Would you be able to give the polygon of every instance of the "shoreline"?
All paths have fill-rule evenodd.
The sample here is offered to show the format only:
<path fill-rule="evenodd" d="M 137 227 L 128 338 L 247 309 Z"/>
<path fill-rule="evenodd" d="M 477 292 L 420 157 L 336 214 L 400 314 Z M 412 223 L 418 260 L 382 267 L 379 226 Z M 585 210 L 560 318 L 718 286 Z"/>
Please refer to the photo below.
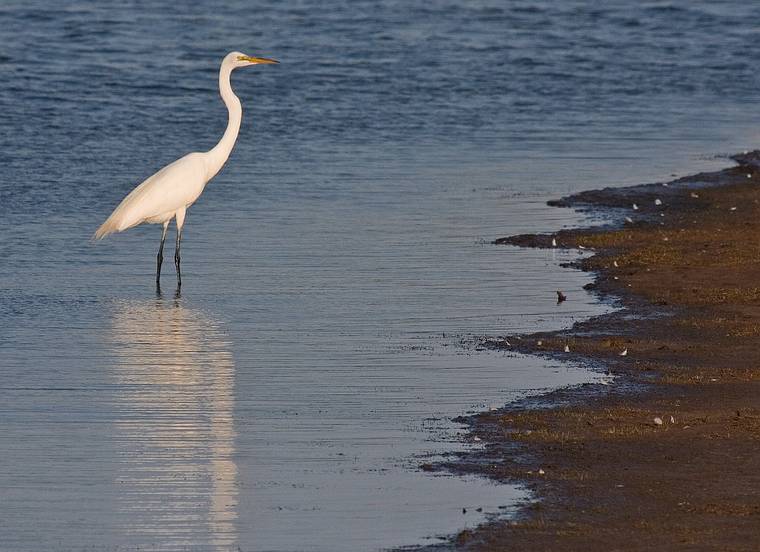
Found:
<path fill-rule="evenodd" d="M 501 238 L 493 243 L 542 248 L 584 248 L 594 253 L 573 265 L 594 275 L 594 282 L 585 288 L 623 308 L 553 332 L 481 338 L 481 347 L 577 361 L 608 375 L 601 382 L 557 390 L 492 411 L 459 418 L 486 448 L 457 454 L 452 461 L 423 465 L 424 470 L 481 475 L 497 481 L 525 485 L 535 499 L 519 506 L 513 519 L 497 519 L 460 532 L 448 542 L 416 549 L 430 552 L 444 550 L 586 550 L 718 549 L 755 550 L 760 534 L 760 403 L 760 258 L 760 151 L 733 156 L 736 166 L 663 183 L 585 191 L 548 204 L 603 214 L 615 222 L 607 225 Z"/>

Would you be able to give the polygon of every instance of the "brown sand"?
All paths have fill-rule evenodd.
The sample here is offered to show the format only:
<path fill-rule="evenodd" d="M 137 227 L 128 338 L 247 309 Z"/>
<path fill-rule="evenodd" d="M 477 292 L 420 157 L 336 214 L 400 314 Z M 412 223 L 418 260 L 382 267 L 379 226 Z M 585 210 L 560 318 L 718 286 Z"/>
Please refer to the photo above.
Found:
<path fill-rule="evenodd" d="M 596 273 L 595 292 L 623 303 L 624 310 L 578 324 L 568 331 L 484 339 L 485 346 L 590 362 L 611 374 L 610 385 L 595 384 L 554 392 L 548 396 L 466 419 L 473 434 L 488 444 L 485 451 L 470 453 L 444 466 L 426 467 L 487 475 L 498 480 L 523 483 L 533 491 L 538 501 L 523 506 L 514 521 L 495 521 L 457 535 L 452 542 L 431 549 L 599 551 L 626 550 L 760 550 L 760 152 L 737 156 L 738 167 L 661 184 L 583 193 L 555 203 L 613 211 L 621 224 L 615 228 L 563 231 L 553 235 L 516 236 L 496 242 L 548 248 L 554 236 L 561 247 L 587 247 L 596 253 L 581 263 L 582 268 Z"/>

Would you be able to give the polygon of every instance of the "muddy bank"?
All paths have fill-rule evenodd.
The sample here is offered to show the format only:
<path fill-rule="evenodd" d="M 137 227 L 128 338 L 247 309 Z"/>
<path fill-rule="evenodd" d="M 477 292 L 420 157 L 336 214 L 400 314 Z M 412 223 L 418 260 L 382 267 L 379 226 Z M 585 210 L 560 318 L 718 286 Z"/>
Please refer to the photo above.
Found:
<path fill-rule="evenodd" d="M 524 505 L 514 521 L 497 521 L 460 533 L 451 542 L 426 550 L 757 550 L 760 546 L 760 152 L 735 156 L 736 167 L 659 184 L 585 192 L 555 202 L 556 206 L 582 208 L 613 215 L 614 226 L 503 238 L 495 243 L 533 247 L 587 248 L 595 254 L 579 263 L 581 268 L 594 273 L 593 291 L 622 304 L 620 311 L 583 322 L 566 331 L 518 336 L 485 337 L 483 347 L 580 360 L 607 374 L 601 383 L 565 390 L 465 419 L 474 436 L 487 443 L 485 450 L 468 453 L 447 464 L 424 467 L 485 475 L 500 481 L 522 482 L 534 492 L 537 502 Z"/>

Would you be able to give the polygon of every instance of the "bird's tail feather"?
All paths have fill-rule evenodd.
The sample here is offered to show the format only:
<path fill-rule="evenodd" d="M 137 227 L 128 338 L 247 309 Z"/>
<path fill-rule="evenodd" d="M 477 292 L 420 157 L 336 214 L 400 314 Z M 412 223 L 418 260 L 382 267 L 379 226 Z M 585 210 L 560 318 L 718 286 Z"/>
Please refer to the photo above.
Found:
<path fill-rule="evenodd" d="M 139 187 L 128 195 L 114 210 L 104 222 L 96 231 L 93 236 L 93 240 L 98 240 L 102 239 L 110 234 L 124 231 L 142 222 L 145 218 L 135 215 L 132 205 L 140 196 L 134 193 L 140 189 Z"/>
<path fill-rule="evenodd" d="M 100 240 L 113 233 L 120 232 L 126 228 L 120 228 L 122 220 L 117 208 L 94 233 L 92 239 L 95 241 Z"/>
<path fill-rule="evenodd" d="M 110 220 L 106 220 L 95 232 L 92 237 L 92 241 L 97 241 L 102 239 L 108 235 L 115 232 L 116 230 L 114 226 Z"/>

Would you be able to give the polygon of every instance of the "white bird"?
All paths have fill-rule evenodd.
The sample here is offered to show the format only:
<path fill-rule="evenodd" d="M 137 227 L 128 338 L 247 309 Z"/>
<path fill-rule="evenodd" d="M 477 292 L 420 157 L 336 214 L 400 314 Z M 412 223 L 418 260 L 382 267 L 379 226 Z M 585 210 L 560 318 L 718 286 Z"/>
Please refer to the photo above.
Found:
<path fill-rule="evenodd" d="M 219 74 L 220 94 L 228 110 L 228 125 L 221 139 L 215 147 L 208 151 L 190 153 L 166 166 L 145 180 L 127 195 L 95 233 L 93 238 L 99 240 L 112 233 L 124 231 L 142 223 L 162 224 L 163 228 L 159 250 L 157 256 L 156 283 L 159 284 L 164 244 L 170 222 L 175 218 L 177 230 L 175 260 L 178 286 L 181 286 L 180 257 L 181 235 L 187 209 L 198 199 L 207 184 L 223 167 L 233 148 L 238 135 L 242 118 L 242 107 L 240 101 L 231 88 L 230 77 L 233 70 L 242 67 L 259 64 L 277 64 L 277 60 L 250 56 L 237 52 L 230 52 L 222 61 Z"/>

